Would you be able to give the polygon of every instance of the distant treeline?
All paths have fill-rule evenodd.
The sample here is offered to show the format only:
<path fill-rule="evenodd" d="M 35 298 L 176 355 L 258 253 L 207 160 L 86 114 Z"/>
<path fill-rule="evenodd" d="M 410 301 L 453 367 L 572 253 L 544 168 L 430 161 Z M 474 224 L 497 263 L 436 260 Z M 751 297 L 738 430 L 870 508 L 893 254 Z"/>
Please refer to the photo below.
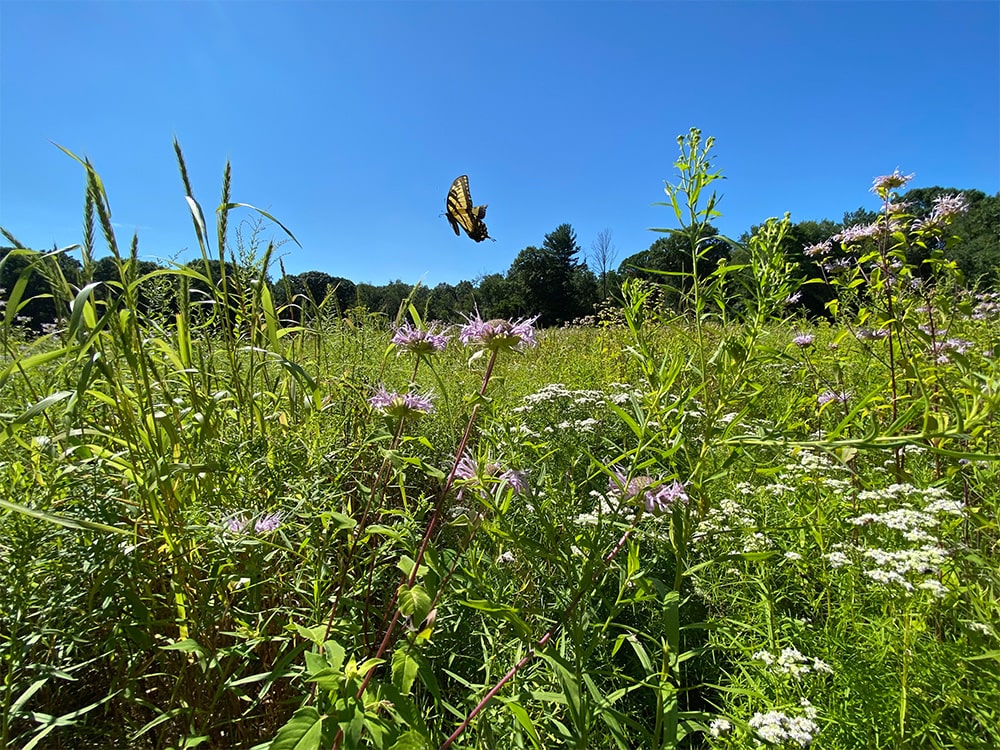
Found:
<path fill-rule="evenodd" d="M 662 305 L 678 305 L 685 292 L 677 280 L 690 278 L 692 241 L 699 249 L 698 276 L 710 274 L 719 262 L 740 263 L 743 248 L 757 227 L 734 240 L 722 238 L 710 227 L 695 239 L 682 233 L 665 235 L 618 263 L 610 231 L 601 232 L 588 253 L 581 248 L 570 224 L 562 224 L 544 237 L 540 247 L 530 246 L 520 252 L 506 273 L 487 274 L 475 280 L 417 288 L 398 279 L 381 286 L 356 282 L 318 270 L 269 278 L 271 297 L 286 321 L 300 322 L 320 316 L 381 315 L 394 319 L 403 301 L 409 299 L 427 320 L 459 322 L 464 314 L 477 309 L 484 319 L 540 315 L 539 325 L 552 326 L 577 321 L 616 305 L 624 279 L 637 277 L 665 283 L 666 293 L 659 295 Z M 44 264 L 31 254 L 18 253 L 7 258 L 13 247 L 0 248 L 0 306 L 4 307 L 17 287 L 18 309 L 3 312 L 10 320 L 37 332 L 65 317 L 69 300 L 61 299 L 51 275 L 58 272 L 77 289 L 96 282 L 95 295 L 109 301 L 130 287 L 141 309 L 153 314 L 171 315 L 179 306 L 215 298 L 199 279 L 184 283 L 166 267 L 133 258 L 120 261 L 108 255 L 85 268 L 69 253 L 58 253 Z M 1000 194 L 990 196 L 980 191 L 933 187 L 909 190 L 901 199 L 917 220 L 928 215 L 937 196 L 963 192 L 969 209 L 950 226 L 957 241 L 949 243 L 945 253 L 963 273 L 968 286 L 995 289 L 1000 281 Z M 782 250 L 800 278 L 822 279 L 818 259 L 803 253 L 806 248 L 825 241 L 846 227 L 874 222 L 876 213 L 863 208 L 845 214 L 841 223 L 830 220 L 795 222 L 784 238 Z M 234 292 L 257 275 L 242 273 L 239 262 L 229 261 L 224 274 L 219 260 L 196 259 L 186 265 Z M 792 306 L 811 316 L 822 316 L 832 293 L 824 283 L 806 284 Z M 936 248 L 914 247 L 911 260 L 917 265 Z"/>

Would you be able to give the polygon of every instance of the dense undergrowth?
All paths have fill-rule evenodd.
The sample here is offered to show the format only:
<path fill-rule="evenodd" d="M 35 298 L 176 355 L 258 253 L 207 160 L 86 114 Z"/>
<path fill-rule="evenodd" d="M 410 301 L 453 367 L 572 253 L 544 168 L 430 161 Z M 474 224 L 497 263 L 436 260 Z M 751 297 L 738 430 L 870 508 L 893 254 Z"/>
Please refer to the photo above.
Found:
<path fill-rule="evenodd" d="M 654 285 L 626 285 L 620 322 L 599 327 L 535 331 L 531 320 L 484 321 L 472 310 L 466 325 L 444 329 L 405 307 L 396 322 L 296 314 L 311 323 L 284 327 L 264 283 L 271 249 L 239 265 L 236 277 L 211 278 L 207 227 L 180 162 L 206 269 L 169 272 L 182 289 L 212 289 L 167 317 L 136 303 L 167 271 L 141 278 L 113 235 L 103 185 L 89 164 L 83 267 L 93 255 L 95 223 L 122 270 L 116 296 L 62 279 L 52 256 L 19 249 L 66 301 L 67 319 L 44 337 L 27 337 L 16 326 L 17 289 L 8 290 L 0 374 L 0 487 L 0 562 L 5 572 L 0 594 L 0 746 L 27 748 L 642 747 L 990 748 L 999 746 L 1000 649 L 997 642 L 998 370 L 995 298 L 969 291 L 947 262 L 949 202 L 942 202 L 936 222 L 910 223 L 891 195 L 907 178 L 895 174 L 875 182 L 885 210 L 881 221 L 818 247 L 839 295 L 826 323 L 787 319 L 783 304 L 798 291 L 795 271 L 776 250 L 788 220 L 768 222 L 746 248 L 747 265 L 662 281 L 684 292 L 682 310 L 659 309 Z M 669 203 L 698 263 L 698 230 L 716 214 L 708 142 L 694 131 L 684 140 Z M 219 259 L 225 261 L 229 201 L 227 172 L 217 234 Z M 911 268 L 905 251 L 919 243 L 931 260 Z"/>

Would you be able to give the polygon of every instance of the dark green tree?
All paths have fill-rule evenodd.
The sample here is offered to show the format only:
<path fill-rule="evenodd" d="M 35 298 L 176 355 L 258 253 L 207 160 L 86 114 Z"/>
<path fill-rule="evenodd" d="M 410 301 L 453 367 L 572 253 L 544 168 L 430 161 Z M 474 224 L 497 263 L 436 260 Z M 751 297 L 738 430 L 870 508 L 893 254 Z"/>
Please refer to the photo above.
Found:
<path fill-rule="evenodd" d="M 990 196 L 980 190 L 960 190 L 953 188 L 930 187 L 912 189 L 902 196 L 901 200 L 907 204 L 907 211 L 919 219 L 925 219 L 933 212 L 935 200 L 939 197 L 963 193 L 968 207 L 967 211 L 954 217 L 947 233 L 950 237 L 958 237 L 959 241 L 950 243 L 946 255 L 955 261 L 969 284 L 994 287 L 1000 279 L 1000 194 Z M 923 255 L 910 259 L 916 262 L 924 260 Z"/>
<path fill-rule="evenodd" d="M 462 311 L 467 313 L 477 309 L 484 319 L 503 318 L 511 318 L 523 315 L 526 308 L 524 300 L 518 295 L 514 284 L 507 279 L 503 274 L 495 273 L 482 276 L 476 282 L 474 304 L 467 309 Z"/>
<path fill-rule="evenodd" d="M 322 311 L 326 314 L 342 315 L 344 311 L 356 303 L 356 288 L 353 282 L 345 278 L 332 276 L 324 272 L 316 271 L 309 271 L 296 275 L 286 276 L 277 283 L 274 292 L 274 303 L 279 307 L 293 303 L 290 313 L 284 317 L 290 317 L 301 322 L 303 313 L 310 311 L 317 312 Z"/>
<path fill-rule="evenodd" d="M 690 236 L 683 232 L 673 232 L 657 239 L 645 250 L 625 258 L 619 266 L 618 273 L 622 278 L 639 278 L 663 285 L 663 298 L 668 306 L 676 306 L 691 287 L 692 255 L 692 244 Z M 717 266 L 719 261 L 729 255 L 729 245 L 718 236 L 718 231 L 713 227 L 707 225 L 698 240 L 699 258 L 697 270 L 701 278 L 707 277 Z"/>
<path fill-rule="evenodd" d="M 21 293 L 17 308 L 10 312 L 19 323 L 38 333 L 45 324 L 58 323 L 69 314 L 68 305 L 73 288 L 80 285 L 81 263 L 64 252 L 47 253 L 21 250 L 12 255 L 13 247 L 0 248 L 0 295 L 0 299 L 5 303 L 9 302 L 19 279 L 24 275 L 26 284 Z M 0 307 L 0 314 L 7 314 L 6 305 Z"/>
<path fill-rule="evenodd" d="M 523 304 L 521 315 L 539 314 L 539 326 L 554 326 L 592 312 L 597 296 L 596 282 L 591 286 L 584 275 L 580 278 L 582 263 L 576 259 L 580 250 L 575 233 L 569 224 L 563 224 L 545 236 L 542 248 L 529 247 L 522 250 L 510 267 L 507 277 L 512 286 L 513 296 L 519 297 Z"/>

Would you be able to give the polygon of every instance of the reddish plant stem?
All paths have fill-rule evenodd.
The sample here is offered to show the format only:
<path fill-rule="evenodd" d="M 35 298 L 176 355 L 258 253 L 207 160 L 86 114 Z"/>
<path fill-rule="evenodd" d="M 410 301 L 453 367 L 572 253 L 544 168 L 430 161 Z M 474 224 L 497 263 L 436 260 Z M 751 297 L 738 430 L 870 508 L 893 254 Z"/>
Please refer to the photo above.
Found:
<path fill-rule="evenodd" d="M 422 560 L 441 515 L 446 498 L 454 482 L 459 464 L 464 455 L 479 408 L 478 401 L 473 407 L 457 450 L 451 470 L 439 495 L 411 571 L 405 583 L 409 587 L 413 586 Z M 389 605 L 394 611 L 383 638 L 373 658 L 380 658 L 388 648 L 400 617 L 400 610 L 395 606 L 398 598 L 398 590 L 393 595 Z M 478 396 L 483 398 L 497 358 L 497 350 L 492 350 Z M 356 699 L 360 700 L 374 675 L 375 669 L 371 669 L 366 674 L 356 694 Z M 339 728 L 332 746 L 333 750 L 339 748 L 343 738 L 343 729 Z"/>
<path fill-rule="evenodd" d="M 473 709 L 458 727 L 441 746 L 439 750 L 447 750 L 452 744 L 468 727 L 474 718 L 481 712 L 508 681 L 534 657 L 538 650 L 542 648 L 561 630 L 562 626 L 573 612 L 581 600 L 593 577 L 592 572 L 581 584 L 574 598 L 561 617 L 539 640 L 487 693 Z M 637 514 L 633 526 L 626 530 L 613 549 L 602 558 L 602 562 L 606 565 L 615 557 L 625 544 L 641 514 Z"/>

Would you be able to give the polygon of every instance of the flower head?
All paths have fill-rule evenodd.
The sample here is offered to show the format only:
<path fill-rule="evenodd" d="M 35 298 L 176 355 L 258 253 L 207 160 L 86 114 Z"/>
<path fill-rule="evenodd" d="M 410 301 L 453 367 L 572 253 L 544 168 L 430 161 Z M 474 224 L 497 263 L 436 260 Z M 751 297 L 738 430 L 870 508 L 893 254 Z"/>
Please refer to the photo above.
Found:
<path fill-rule="evenodd" d="M 274 513 L 266 514 L 257 519 L 254 525 L 254 531 L 260 534 L 273 532 L 279 527 L 282 515 L 279 511 Z"/>
<path fill-rule="evenodd" d="M 936 219 L 947 217 L 966 212 L 968 208 L 965 196 L 960 193 L 952 195 L 940 195 L 933 200 L 932 217 Z"/>
<path fill-rule="evenodd" d="M 659 514 L 667 511 L 677 502 L 685 503 L 689 501 L 683 484 L 675 479 L 668 483 L 659 483 L 651 477 L 643 475 L 633 477 L 629 479 L 621 469 L 616 467 L 613 471 L 613 475 L 609 480 L 609 491 L 617 495 L 624 501 L 632 500 L 641 496 L 646 511 L 652 513 Z"/>
<path fill-rule="evenodd" d="M 731 723 L 727 719 L 721 718 L 717 718 L 712 720 L 709 726 L 709 734 L 714 738 L 718 738 L 730 731 L 732 727 Z"/>
<path fill-rule="evenodd" d="M 813 257 L 829 254 L 832 250 L 832 243 L 829 239 L 825 241 L 804 247 L 803 252 L 806 256 Z"/>
<path fill-rule="evenodd" d="M 520 495 L 524 493 L 528 490 L 527 478 L 524 472 L 513 469 L 509 469 L 501 474 L 499 478 L 502 484 L 511 489 L 514 495 Z"/>
<path fill-rule="evenodd" d="M 848 227 L 833 236 L 831 239 L 844 245 L 855 243 L 869 238 L 876 237 L 881 233 L 882 228 L 877 221 L 866 225 L 861 224 Z"/>
<path fill-rule="evenodd" d="M 817 402 L 819 406 L 832 402 L 846 403 L 850 396 L 848 392 L 844 391 L 838 392 L 828 390 L 817 396 Z"/>
<path fill-rule="evenodd" d="M 814 341 L 814 336 L 811 334 L 799 334 L 793 338 L 793 343 L 797 346 L 804 348 L 812 345 Z"/>
<path fill-rule="evenodd" d="M 460 339 L 465 344 L 478 343 L 492 351 L 506 350 L 510 351 L 517 350 L 536 345 L 534 324 L 538 317 L 522 318 L 515 321 L 500 319 L 483 321 L 478 313 L 473 317 L 466 316 L 468 322 L 462 328 L 460 332 Z"/>
<path fill-rule="evenodd" d="M 883 176 L 876 177 L 873 181 L 873 185 L 870 191 L 885 199 L 891 191 L 904 186 L 914 178 L 915 174 L 905 175 L 901 174 L 897 167 L 892 174 Z"/>
<path fill-rule="evenodd" d="M 479 470 L 477 461 L 466 452 L 461 457 L 455 470 L 455 477 L 459 479 L 468 480 L 475 480 L 478 476 Z"/>
<path fill-rule="evenodd" d="M 223 525 L 227 531 L 233 534 L 238 534 L 243 533 L 248 524 L 248 522 L 243 513 L 236 513 L 223 519 Z"/>
<path fill-rule="evenodd" d="M 447 344 L 447 337 L 440 330 L 438 324 L 431 324 L 426 331 L 415 327 L 407 322 L 395 329 L 392 343 L 401 349 L 420 355 L 429 355 L 444 350 Z"/>
<path fill-rule="evenodd" d="M 434 409 L 430 394 L 419 394 L 410 392 L 403 394 L 389 391 L 382 385 L 367 402 L 374 408 L 389 416 L 400 419 L 411 416 L 428 413 Z"/>

